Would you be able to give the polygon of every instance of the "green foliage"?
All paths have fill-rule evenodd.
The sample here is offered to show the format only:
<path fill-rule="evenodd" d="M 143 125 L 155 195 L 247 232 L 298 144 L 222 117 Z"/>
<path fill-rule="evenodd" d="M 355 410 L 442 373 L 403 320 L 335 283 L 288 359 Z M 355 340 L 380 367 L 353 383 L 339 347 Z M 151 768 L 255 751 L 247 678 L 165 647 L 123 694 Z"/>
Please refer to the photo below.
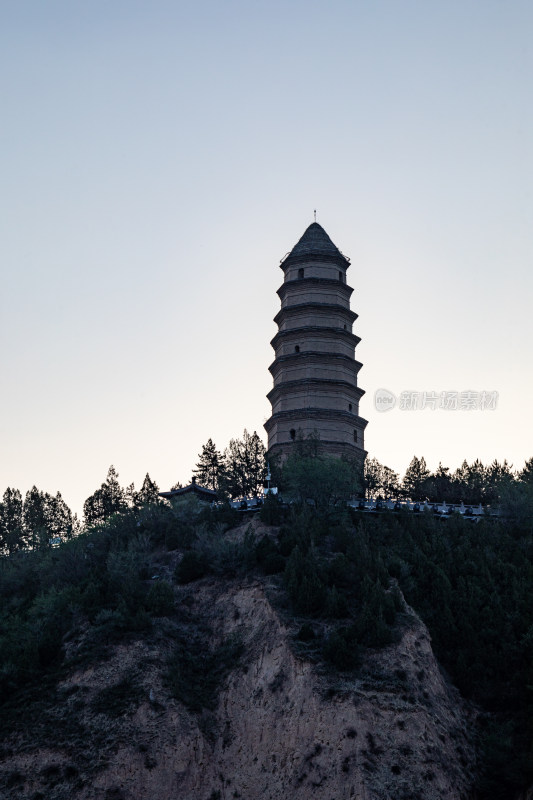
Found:
<path fill-rule="evenodd" d="M 273 575 L 283 571 L 285 567 L 285 560 L 279 551 L 279 547 L 273 537 L 264 535 L 255 547 L 255 558 L 257 563 L 265 575 Z"/>
<path fill-rule="evenodd" d="M 326 593 L 325 608 L 325 615 L 330 618 L 337 619 L 345 618 L 349 615 L 349 611 L 347 599 L 345 595 L 339 591 L 335 585 L 333 585 L 327 589 Z"/>
<path fill-rule="evenodd" d="M 23 530 L 23 506 L 21 493 L 17 490 L 8 488 L 4 493 L 0 507 L 0 554 L 8 553 L 11 554 L 25 546 L 26 542 Z"/>
<path fill-rule="evenodd" d="M 260 513 L 260 520 L 267 525 L 280 525 L 285 517 L 285 511 L 282 503 L 277 494 L 268 493 L 265 497 Z"/>
<path fill-rule="evenodd" d="M 366 458 L 364 468 L 364 480 L 366 496 L 372 498 L 380 498 L 385 499 L 399 495 L 399 478 L 398 474 L 388 467 L 382 464 L 375 458 Z"/>
<path fill-rule="evenodd" d="M 250 524 L 242 537 L 237 540 L 228 539 L 215 533 L 205 532 L 199 536 L 199 540 L 196 546 L 200 555 L 205 559 L 205 563 L 209 565 L 209 571 L 218 576 L 224 576 L 229 578 L 245 574 L 256 566 L 256 541 Z"/>
<path fill-rule="evenodd" d="M 207 573 L 209 569 L 209 564 L 204 554 L 193 551 L 189 551 L 184 554 L 182 559 L 177 566 L 175 572 L 175 576 L 178 583 L 185 584 L 195 581 L 204 577 Z"/>
<path fill-rule="evenodd" d="M 118 475 L 114 467 L 110 466 L 106 480 L 85 502 L 83 508 L 84 512 L 85 524 L 90 525 L 101 523 L 105 521 L 115 513 L 119 513 L 126 510 L 127 506 L 126 493 L 120 486 L 118 479 Z"/>
<path fill-rule="evenodd" d="M 407 468 L 403 481 L 403 490 L 407 497 L 417 500 L 424 499 L 426 495 L 426 484 L 430 474 L 423 456 L 420 460 L 415 455 Z"/>
<path fill-rule="evenodd" d="M 92 701 L 91 706 L 92 710 L 110 717 L 118 717 L 136 710 L 141 700 L 144 693 L 142 689 L 133 676 L 126 676 L 118 682 L 99 691 Z"/>
<path fill-rule="evenodd" d="M 517 477 L 520 482 L 525 485 L 533 487 L 533 457 L 527 461 L 522 469 L 518 473 Z"/>
<path fill-rule="evenodd" d="M 262 488 L 266 472 L 265 448 L 259 436 L 255 431 L 251 435 L 245 428 L 242 440 L 232 439 L 224 454 L 224 468 L 219 477 L 219 485 L 225 493 L 233 497 L 243 497 L 256 495 Z"/>
<path fill-rule="evenodd" d="M 310 551 L 304 554 L 297 545 L 288 558 L 285 569 L 284 580 L 292 605 L 296 614 L 307 614 L 316 615 L 323 610 L 326 597 L 326 587 L 319 574 L 319 565 L 316 555 Z"/>
<path fill-rule="evenodd" d="M 314 630 L 312 626 L 308 623 L 304 623 L 300 628 L 297 634 L 297 640 L 304 642 L 310 642 L 316 639 L 316 635 Z"/>
<path fill-rule="evenodd" d="M 355 669 L 360 663 L 360 648 L 358 642 L 358 637 L 356 627 L 351 625 L 349 626 L 339 626 L 330 633 L 323 645 L 323 654 L 326 660 L 338 669 L 344 671 L 349 671 Z"/>
<path fill-rule="evenodd" d="M 207 488 L 217 491 L 219 490 L 226 467 L 224 456 L 217 449 L 211 437 L 203 447 L 194 473 L 199 484 Z"/>
<path fill-rule="evenodd" d="M 509 465 L 463 465 L 458 478 L 443 467 L 427 480 L 473 493 L 497 485 L 500 499 L 508 497 L 508 517 L 501 521 L 486 519 L 474 524 L 456 514 L 444 523 L 431 514 L 363 515 L 341 509 L 339 490 L 319 486 L 318 476 L 327 477 L 329 466 L 308 451 L 295 471 L 300 501 L 281 513 L 282 526 L 256 541 L 252 529 L 223 537 L 223 531 L 241 517 L 227 507 L 220 512 L 193 501 L 171 505 L 147 503 L 122 510 L 57 548 L 22 550 L 26 530 L 38 528 L 44 494 L 32 490 L 25 521 L 21 494 L 9 489 L 0 503 L 0 521 L 3 552 L 11 554 L 0 559 L 0 699 L 3 711 L 20 690 L 36 687 L 61 668 L 104 653 L 108 645 L 151 630 L 153 616 L 173 615 L 155 624 L 175 630 L 176 644 L 167 668 L 167 679 L 175 695 L 191 709 L 213 708 L 224 678 L 240 657 L 242 646 L 230 640 L 213 649 L 212 633 L 174 613 L 174 587 L 165 581 L 151 582 L 156 557 L 176 558 L 164 552 L 164 545 L 184 552 L 174 577 L 183 584 L 208 574 L 227 577 L 264 574 L 274 576 L 269 582 L 285 587 L 288 604 L 284 613 L 295 615 L 298 646 L 312 658 L 323 657 L 335 670 L 355 670 L 366 648 L 385 647 L 399 635 L 398 616 L 406 613 L 403 597 L 428 626 L 436 654 L 462 692 L 480 705 L 488 719 L 481 741 L 484 769 L 479 788 L 479 800 L 516 795 L 533 777 L 529 756 L 533 740 L 533 608 L 531 601 L 533 554 L 532 498 L 529 466 L 509 484 Z M 100 705 L 124 714 L 136 704 L 125 684 Z M 71 661 L 66 662 L 65 643 L 75 641 L 83 629 L 82 644 L 69 648 Z"/>
<path fill-rule="evenodd" d="M 310 456 L 300 457 L 296 452 L 288 458 L 283 469 L 283 485 L 301 504 L 310 502 L 319 514 L 324 514 L 332 507 L 346 502 L 350 497 L 358 492 L 360 488 L 358 465 L 338 458 L 325 456 Z"/>
<path fill-rule="evenodd" d="M 239 511 L 231 506 L 229 502 L 223 502 L 215 507 L 205 505 L 202 513 L 201 520 L 210 532 L 217 532 L 220 534 L 231 528 L 238 526 L 243 519 Z"/>
<path fill-rule="evenodd" d="M 158 504 L 161 502 L 159 495 L 159 488 L 156 483 L 152 481 L 148 473 L 147 473 L 144 479 L 141 489 L 137 492 L 133 492 L 133 506 L 138 509 L 151 505 Z"/>
<path fill-rule="evenodd" d="M 167 663 L 166 680 L 173 695 L 191 711 L 198 713 L 204 708 L 212 709 L 216 706 L 219 690 L 228 673 L 237 666 L 244 650 L 242 642 L 238 637 L 230 637 L 214 649 L 210 649 L 207 637 L 194 630 L 184 634 L 179 634 L 174 650 Z"/>
<path fill-rule="evenodd" d="M 168 616 L 174 612 L 174 591 L 171 584 L 164 580 L 160 580 L 153 583 L 148 592 L 146 599 L 146 607 L 149 612 L 156 616 Z"/>

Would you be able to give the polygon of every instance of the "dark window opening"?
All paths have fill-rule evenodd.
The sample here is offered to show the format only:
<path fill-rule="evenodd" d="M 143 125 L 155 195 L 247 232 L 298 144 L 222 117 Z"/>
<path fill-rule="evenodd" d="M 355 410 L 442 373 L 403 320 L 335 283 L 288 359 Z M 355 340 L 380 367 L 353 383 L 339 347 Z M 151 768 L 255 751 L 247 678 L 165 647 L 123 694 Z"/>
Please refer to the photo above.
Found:
<path fill-rule="evenodd" d="M 345 331 L 347 328 L 346 324 L 343 324 L 345 325 L 343 326 Z"/>
<path fill-rule="evenodd" d="M 342 271 L 339 271 L 339 281 L 343 282 L 343 275 Z"/>
<path fill-rule="evenodd" d="M 304 270 L 303 268 L 299 268 L 298 271 L 298 279 L 303 279 L 304 277 Z"/>
<path fill-rule="evenodd" d="M 354 442 L 357 442 L 358 440 L 358 434 L 357 430 L 354 430 L 353 434 L 354 438 Z"/>
<path fill-rule="evenodd" d="M 351 413 L 352 409 L 352 405 L 353 404 L 349 403 L 349 410 Z"/>
<path fill-rule="evenodd" d="M 300 347 L 301 346 L 297 345 L 295 347 L 295 352 L 298 353 L 300 352 Z"/>
<path fill-rule="evenodd" d="M 291 429 L 290 432 L 290 439 L 294 441 L 296 436 L 296 432 L 295 429 Z"/>

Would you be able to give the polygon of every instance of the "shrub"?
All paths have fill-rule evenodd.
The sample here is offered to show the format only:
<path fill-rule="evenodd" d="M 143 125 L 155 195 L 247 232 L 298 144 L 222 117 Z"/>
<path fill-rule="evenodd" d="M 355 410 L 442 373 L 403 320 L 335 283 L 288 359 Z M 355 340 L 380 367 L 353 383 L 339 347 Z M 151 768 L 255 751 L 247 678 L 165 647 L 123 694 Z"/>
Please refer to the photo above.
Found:
<path fill-rule="evenodd" d="M 176 646 L 167 663 L 166 680 L 173 695 L 191 711 L 198 713 L 204 708 L 212 709 L 216 706 L 220 685 L 227 675 L 238 663 L 244 649 L 241 640 L 236 637 L 230 637 L 217 648 L 210 651 L 206 637 L 190 632 L 188 636 L 181 634 Z"/>
<path fill-rule="evenodd" d="M 297 634 L 296 638 L 300 641 L 305 642 L 313 641 L 316 637 L 313 627 L 308 623 L 304 623 L 301 627 Z"/>
<path fill-rule="evenodd" d="M 265 575 L 272 575 L 283 571 L 285 567 L 285 560 L 279 552 L 276 544 L 271 537 L 264 535 L 257 544 L 255 550 L 255 554 L 256 560 Z"/>
<path fill-rule="evenodd" d="M 143 694 L 143 690 L 131 676 L 126 676 L 122 680 L 115 684 L 104 688 L 95 696 L 91 704 L 92 711 L 110 716 L 121 716 L 136 709 Z"/>
<path fill-rule="evenodd" d="M 147 610 L 156 616 L 167 616 L 173 613 L 174 609 L 174 592 L 172 586 L 167 581 L 161 580 L 153 583 L 148 592 L 146 599 Z"/>
<path fill-rule="evenodd" d="M 349 614 L 348 604 L 344 595 L 337 590 L 336 586 L 332 586 L 326 590 L 326 598 L 325 609 L 327 616 L 336 619 L 346 618 Z"/>
<path fill-rule="evenodd" d="M 207 560 L 204 555 L 194 551 L 187 551 L 184 555 L 182 559 L 176 568 L 175 573 L 176 580 L 181 584 L 186 584 L 197 580 L 205 576 L 208 571 L 208 565 Z"/>
<path fill-rule="evenodd" d="M 284 511 L 282 503 L 277 495 L 269 493 L 265 498 L 260 513 L 260 519 L 267 525 L 280 525 L 284 518 Z"/>
<path fill-rule="evenodd" d="M 297 546 L 292 552 L 286 564 L 284 577 L 286 586 L 295 612 L 302 614 L 316 614 L 323 609 L 326 592 L 326 588 L 319 576 L 317 563 L 314 555 L 310 552 L 304 555 Z"/>
<path fill-rule="evenodd" d="M 354 669 L 360 664 L 360 652 L 357 640 L 357 631 L 353 625 L 339 627 L 331 632 L 325 641 L 323 647 L 323 654 L 326 660 L 338 669 L 349 671 Z"/>

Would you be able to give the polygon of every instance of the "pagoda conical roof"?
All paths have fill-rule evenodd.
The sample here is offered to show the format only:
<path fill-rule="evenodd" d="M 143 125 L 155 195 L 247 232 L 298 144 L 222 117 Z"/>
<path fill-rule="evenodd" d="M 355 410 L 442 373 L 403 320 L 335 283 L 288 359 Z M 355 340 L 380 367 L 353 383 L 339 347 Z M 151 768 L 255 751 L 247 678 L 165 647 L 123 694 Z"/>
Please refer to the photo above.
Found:
<path fill-rule="evenodd" d="M 322 226 L 314 221 L 306 230 L 300 239 L 288 255 L 286 260 L 291 259 L 302 259 L 311 256 L 333 257 L 347 262 L 348 260 L 340 251 L 332 241 Z"/>

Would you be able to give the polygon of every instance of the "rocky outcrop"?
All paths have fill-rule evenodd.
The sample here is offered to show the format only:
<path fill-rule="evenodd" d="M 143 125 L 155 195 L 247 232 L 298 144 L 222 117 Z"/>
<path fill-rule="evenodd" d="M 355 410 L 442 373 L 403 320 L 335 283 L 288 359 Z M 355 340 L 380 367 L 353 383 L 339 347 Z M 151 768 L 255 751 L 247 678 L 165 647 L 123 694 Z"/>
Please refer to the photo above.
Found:
<path fill-rule="evenodd" d="M 73 726 L 71 737 L 50 738 L 46 747 L 19 734 L 4 748 L 2 764 L 6 797 L 95 799 L 127 798 L 133 800 L 210 800 L 236 798 L 247 800 L 309 800 L 408 800 L 459 800 L 471 796 L 474 756 L 471 713 L 438 668 L 426 628 L 409 609 L 401 617 L 397 643 L 368 654 L 354 677 L 330 672 L 295 653 L 294 632 L 269 599 L 276 588 L 256 584 L 207 580 L 180 590 L 177 601 L 208 624 L 216 641 L 237 633 L 245 643 L 244 655 L 227 677 L 214 710 L 192 713 L 170 696 L 162 676 L 169 645 L 163 627 L 158 636 L 117 647 L 112 658 L 72 672 L 59 687 L 64 699 L 59 714 Z M 126 684 L 130 678 L 139 689 L 128 707 L 115 717 L 103 713 L 95 701 L 105 687 Z"/>

